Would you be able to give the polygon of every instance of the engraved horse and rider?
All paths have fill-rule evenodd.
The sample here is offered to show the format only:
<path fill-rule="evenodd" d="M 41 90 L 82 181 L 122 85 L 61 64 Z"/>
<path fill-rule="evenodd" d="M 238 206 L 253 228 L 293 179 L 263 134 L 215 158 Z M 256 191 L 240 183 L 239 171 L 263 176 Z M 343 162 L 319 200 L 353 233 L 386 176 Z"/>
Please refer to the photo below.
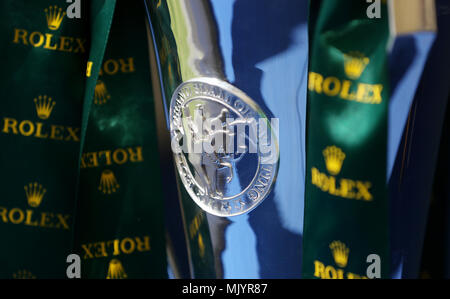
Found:
<path fill-rule="evenodd" d="M 236 134 L 234 129 L 236 126 L 248 124 L 248 121 L 244 119 L 232 119 L 230 111 L 226 107 L 222 106 L 217 114 L 212 117 L 207 117 L 204 104 L 196 104 L 191 111 L 189 106 L 185 108 L 185 115 L 188 115 L 186 123 L 188 155 L 188 160 L 196 171 L 196 179 L 200 185 L 204 187 L 204 195 L 216 199 L 223 199 L 223 187 L 219 187 L 218 172 L 222 171 L 227 173 L 225 181 L 228 185 L 233 179 L 234 165 L 244 156 L 247 151 L 247 147 L 242 142 L 238 142 L 236 152 L 234 149 L 234 141 Z M 240 130 L 237 131 L 239 135 L 245 134 L 244 138 L 248 140 L 248 136 Z M 242 139 L 238 137 L 238 141 Z"/>

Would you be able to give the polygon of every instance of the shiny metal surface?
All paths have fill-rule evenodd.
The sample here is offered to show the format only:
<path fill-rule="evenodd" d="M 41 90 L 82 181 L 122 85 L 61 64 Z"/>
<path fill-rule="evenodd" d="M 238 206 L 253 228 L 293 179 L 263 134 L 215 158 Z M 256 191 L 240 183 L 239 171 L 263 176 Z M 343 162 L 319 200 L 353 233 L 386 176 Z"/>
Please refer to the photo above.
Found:
<path fill-rule="evenodd" d="M 276 134 L 261 108 L 251 99 L 247 95 L 230 84 L 216 78 L 197 78 L 186 81 L 177 88 L 171 100 L 170 113 L 170 127 L 173 151 L 175 156 L 175 163 L 184 186 L 193 200 L 205 211 L 216 216 L 236 216 L 249 212 L 258 206 L 268 195 L 276 178 L 278 168 L 279 152 Z"/>
<path fill-rule="evenodd" d="M 225 218 L 215 216 L 210 213 L 195 219 L 206 219 L 214 255 L 213 265 L 216 277 L 233 278 L 300 278 L 303 218 L 304 176 L 305 151 L 304 146 L 306 97 L 307 49 L 307 0 L 277 0 L 191 0 L 185 1 L 173 0 L 161 1 L 146 1 L 149 12 L 153 41 L 155 47 L 166 117 L 169 123 L 170 102 L 178 86 L 190 80 L 201 78 L 210 78 L 233 86 L 250 98 L 266 117 L 279 119 L 279 133 L 277 137 L 279 149 L 278 175 L 267 198 L 257 207 L 250 212 L 237 216 Z M 205 277 L 200 259 L 204 252 L 196 253 L 197 247 L 190 246 L 191 270 L 194 277 Z M 238 172 L 229 184 L 237 184 L 236 190 L 249 183 L 242 182 Z M 188 201 L 184 201 L 184 211 L 192 210 Z M 199 249 L 204 251 L 205 246 L 203 237 Z M 187 228 L 191 224 L 185 214 Z"/>

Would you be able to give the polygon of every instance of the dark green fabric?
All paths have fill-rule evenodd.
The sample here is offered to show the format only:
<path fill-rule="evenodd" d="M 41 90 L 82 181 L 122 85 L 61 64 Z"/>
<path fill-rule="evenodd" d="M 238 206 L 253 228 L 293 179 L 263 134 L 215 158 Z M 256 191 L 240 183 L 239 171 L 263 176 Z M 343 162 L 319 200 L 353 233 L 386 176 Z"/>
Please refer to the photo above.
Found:
<path fill-rule="evenodd" d="M 86 65 L 86 87 L 84 95 L 82 124 L 81 131 L 81 149 L 83 148 L 84 144 L 86 130 L 90 111 L 94 95 L 95 88 L 99 74 L 103 57 L 108 39 L 116 2 L 116 0 L 98 0 L 94 1 L 90 1 L 90 37 L 91 45 L 89 59 Z"/>
<path fill-rule="evenodd" d="M 0 52 L 4 58 L 0 74 L 0 90 L 2 98 L 0 105 L 0 116 L 1 120 L 0 139 L 1 146 L 0 161 L 2 170 L 0 181 L 0 234 L 2 241 L 0 252 L 0 278 L 38 277 L 36 278 L 65 277 L 67 255 L 71 253 L 71 241 L 73 233 L 73 220 L 80 139 L 80 127 L 81 111 L 85 82 L 85 68 L 89 49 L 88 38 L 89 19 L 73 20 L 63 17 L 59 27 L 52 31 L 48 26 L 45 9 L 55 5 L 55 1 L 25 1 L 9 0 L 0 2 Z M 26 197 L 25 185 L 30 195 L 35 192 L 43 197 Z M 39 114 L 34 99 L 38 101 Z M 36 203 L 34 207 L 30 203 Z"/>
<path fill-rule="evenodd" d="M 152 96 L 151 92 L 144 11 L 141 1 L 128 3 L 124 0 L 116 7 L 116 0 L 97 0 L 81 1 L 82 19 L 69 19 L 65 14 L 68 3 L 50 0 L 10 0 L 0 2 L 0 51 L 5 58 L 0 74 L 1 79 L 0 88 L 3 98 L 0 104 L 0 141 L 1 145 L 0 160 L 2 171 L 0 185 L 3 194 L 0 198 L 0 234 L 2 241 L 0 252 L 0 278 L 66 278 L 67 259 L 68 254 L 79 253 L 82 260 L 82 278 L 106 278 L 113 265 L 109 278 L 166 277 L 167 273 L 161 199 Z M 110 157 L 112 162 L 111 169 L 121 185 L 114 194 L 104 194 L 98 189 L 102 172 L 108 167 Z M 99 76 L 110 97 L 103 105 L 97 105 Z M 91 167 L 90 153 L 98 153 L 103 150 L 112 154 L 98 159 L 98 165 Z M 95 250 L 93 259 L 85 258 L 82 245 Z M 96 258 L 103 241 L 109 257 Z M 108 37 L 114 14 L 116 19 L 112 39 Z M 117 64 L 120 68 L 116 74 L 110 74 Z"/>
<path fill-rule="evenodd" d="M 382 278 L 389 275 L 388 237 L 388 216 L 386 182 L 387 111 L 388 106 L 387 43 L 389 34 L 387 8 L 383 4 L 382 19 L 369 19 L 366 14 L 368 3 L 357 0 L 348 1 L 323 0 L 310 2 L 310 55 L 307 114 L 307 166 L 303 250 L 303 278 L 360 278 L 365 276 L 369 265 L 366 261 L 367 255 L 374 254 L 380 255 Z"/>
<path fill-rule="evenodd" d="M 91 106 L 81 164 L 80 194 L 77 212 L 77 238 L 76 247 L 82 259 L 82 278 L 165 278 L 167 274 L 163 220 L 163 213 L 155 120 L 148 59 L 147 34 L 145 24 L 145 9 L 142 2 L 118 1 L 113 23 Z"/>

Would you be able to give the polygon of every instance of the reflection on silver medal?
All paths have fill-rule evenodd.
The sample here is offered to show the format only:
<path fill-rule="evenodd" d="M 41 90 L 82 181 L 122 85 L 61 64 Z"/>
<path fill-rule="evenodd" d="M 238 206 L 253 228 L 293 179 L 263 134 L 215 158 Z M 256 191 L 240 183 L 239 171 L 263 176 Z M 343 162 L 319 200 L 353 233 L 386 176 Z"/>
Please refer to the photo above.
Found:
<path fill-rule="evenodd" d="M 191 197 L 202 209 L 211 214 L 224 217 L 239 215 L 250 211 L 262 202 L 270 192 L 275 181 L 278 168 L 279 152 L 277 141 L 278 121 L 269 120 L 258 105 L 244 93 L 227 82 L 213 78 L 198 78 L 184 82 L 178 87 L 172 96 L 170 110 L 170 129 L 175 160 L 182 182 Z"/>

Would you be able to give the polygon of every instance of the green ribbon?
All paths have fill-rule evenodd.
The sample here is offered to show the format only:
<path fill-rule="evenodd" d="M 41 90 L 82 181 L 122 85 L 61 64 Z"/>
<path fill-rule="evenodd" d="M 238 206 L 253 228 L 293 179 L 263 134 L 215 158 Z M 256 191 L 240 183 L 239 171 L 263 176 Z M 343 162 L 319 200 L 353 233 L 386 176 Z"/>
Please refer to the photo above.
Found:
<path fill-rule="evenodd" d="M 155 116 L 150 77 L 145 20 L 145 9 L 142 2 L 117 1 L 114 19 L 103 59 L 99 55 L 93 59 L 98 76 L 92 76 L 90 82 L 95 82 L 86 93 L 85 105 L 91 105 L 86 132 L 86 139 L 81 159 L 80 192 L 77 211 L 76 242 L 82 261 L 82 278 L 167 278 L 167 266 L 165 250 L 163 207 L 157 144 Z M 102 24 L 100 33 L 94 32 L 93 36 L 107 37 L 105 30 L 106 26 Z M 103 17 L 101 22 L 108 20 Z"/>
<path fill-rule="evenodd" d="M 0 252 L 0 278 L 66 278 L 66 258 L 72 251 L 73 224 L 80 138 L 80 119 L 85 80 L 84 74 L 89 48 L 88 19 L 70 20 L 63 14 L 66 9 L 65 2 L 45 0 L 35 1 L 6 0 L 0 3 L 0 50 L 4 58 L 0 74 L 0 91 L 2 95 L 0 106 L 0 141 L 2 145 L 0 156 L 2 171 L 0 175 L 0 234 L 2 241 Z"/>
<path fill-rule="evenodd" d="M 166 277 L 167 273 L 161 192 L 159 178 L 152 92 L 150 80 L 144 8 L 142 3 L 120 1 L 116 8 L 116 0 L 101 0 L 81 1 L 82 13 L 81 19 L 69 19 L 65 13 L 68 5 L 52 0 L 26 1 L 8 0 L 0 3 L 0 49 L 6 59 L 0 73 L 3 100 L 0 104 L 0 141 L 2 145 L 0 160 L 3 172 L 0 176 L 0 233 L 3 245 L 0 251 L 0 278 L 66 278 L 67 259 L 68 254 L 79 253 L 82 260 L 82 278 Z M 106 170 L 111 170 L 120 187 L 109 195 L 114 186 Z M 113 16 L 115 20 L 110 33 Z"/>
<path fill-rule="evenodd" d="M 303 278 L 365 278 L 369 265 L 381 269 L 381 277 L 387 278 L 389 273 L 388 236 L 388 207 L 386 184 L 387 111 L 389 98 L 386 49 L 389 32 L 386 4 L 382 4 L 382 15 L 380 19 L 369 19 L 365 13 L 369 4 L 359 0 L 345 1 L 324 0 L 310 2 L 310 58 L 308 88 L 307 127 L 307 163 L 303 252 Z M 379 268 L 374 261 L 366 262 L 370 254 L 376 254 L 380 258 Z"/>

